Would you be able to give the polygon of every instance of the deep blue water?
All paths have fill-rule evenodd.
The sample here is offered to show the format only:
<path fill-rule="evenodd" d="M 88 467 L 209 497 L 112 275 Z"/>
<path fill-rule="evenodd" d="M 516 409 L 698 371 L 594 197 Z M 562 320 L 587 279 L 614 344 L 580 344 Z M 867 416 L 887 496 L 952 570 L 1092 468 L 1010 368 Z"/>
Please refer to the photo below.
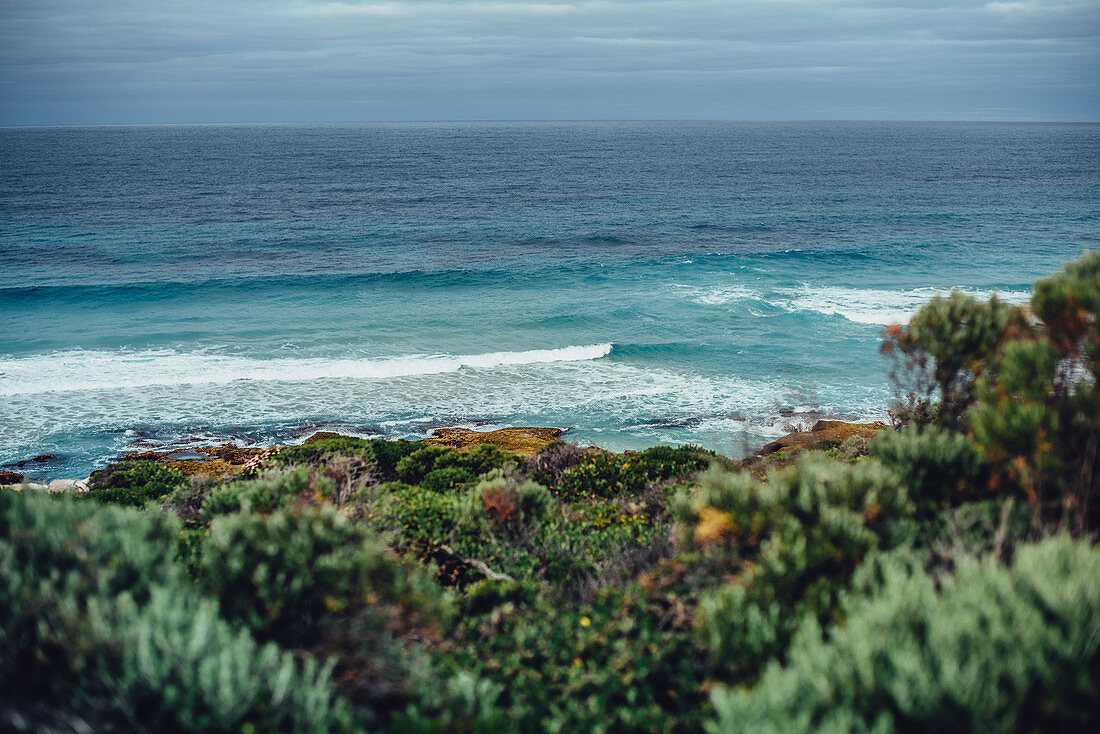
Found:
<path fill-rule="evenodd" d="M 0 128 L 0 464 L 48 451 L 62 457 L 31 475 L 81 476 L 134 443 L 176 445 L 189 441 L 256 443 L 293 440 L 324 426 L 365 435 L 419 436 L 440 425 L 551 425 L 571 428 L 570 439 L 617 449 L 690 441 L 740 455 L 817 413 L 868 419 L 881 417 L 892 394 L 877 349 L 883 325 L 904 319 L 932 294 L 954 287 L 1024 301 L 1034 280 L 1100 244 L 1100 125 L 845 123 L 609 123 L 601 122 Z"/>

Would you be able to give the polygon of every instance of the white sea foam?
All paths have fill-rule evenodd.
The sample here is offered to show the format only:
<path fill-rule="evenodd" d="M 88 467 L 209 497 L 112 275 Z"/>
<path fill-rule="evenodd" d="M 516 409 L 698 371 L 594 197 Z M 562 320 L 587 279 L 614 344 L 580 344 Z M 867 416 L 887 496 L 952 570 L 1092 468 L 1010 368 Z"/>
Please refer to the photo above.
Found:
<path fill-rule="evenodd" d="M 804 286 L 786 291 L 789 301 L 784 305 L 790 310 L 814 311 L 828 315 L 838 315 L 857 323 L 885 325 L 893 323 L 905 323 L 927 302 L 937 295 L 946 295 L 950 289 L 923 288 L 903 290 L 865 289 L 834 286 Z M 1000 291 L 996 294 L 1001 300 L 1013 303 L 1023 303 L 1031 297 L 1028 291 Z M 992 292 L 966 288 L 959 289 L 976 298 L 988 298 Z"/>
<path fill-rule="evenodd" d="M 605 344 L 572 352 L 575 361 L 532 361 L 531 355 L 506 363 L 500 359 L 482 359 L 495 368 L 407 373 L 385 379 L 316 379 L 308 382 L 238 378 L 227 382 L 108 384 L 126 375 L 117 367 L 94 389 L 9 394 L 0 403 L 0 461 L 25 458 L 29 451 L 71 451 L 75 434 L 102 453 L 108 443 L 114 455 L 127 450 L 136 435 L 158 442 L 219 443 L 229 440 L 261 445 L 291 439 L 303 425 L 318 431 L 335 418 L 344 433 L 363 427 L 362 436 L 379 431 L 391 437 L 421 437 L 439 425 L 469 425 L 485 429 L 500 425 L 545 425 L 579 428 L 569 439 L 617 448 L 636 448 L 657 442 L 706 444 L 730 454 L 753 449 L 787 430 L 791 410 L 850 415 L 881 409 L 888 397 L 886 389 L 861 388 L 850 384 L 821 384 L 808 393 L 802 385 L 766 378 L 746 379 L 731 375 L 706 375 L 596 358 L 608 352 Z M 140 427 L 138 434 L 123 435 L 127 428 Z"/>
<path fill-rule="evenodd" d="M 690 300 L 701 305 L 723 305 L 728 303 L 756 298 L 760 298 L 760 293 L 742 285 L 730 285 L 705 288 L 686 286 L 676 286 L 682 289 Z"/>
<path fill-rule="evenodd" d="M 258 359 L 238 356 L 168 350 L 71 350 L 30 357 L 0 359 L 0 396 L 122 388 L 188 385 L 216 385 L 241 381 L 308 381 L 332 378 L 380 379 L 456 372 L 464 368 L 488 369 L 507 366 L 594 360 L 609 355 L 613 346 L 607 343 L 548 349 L 463 355 L 410 355 L 376 359 L 351 359 L 293 358 Z"/>
<path fill-rule="evenodd" d="M 718 306 L 755 301 L 765 302 L 788 313 L 803 311 L 839 316 L 857 323 L 880 325 L 907 322 L 920 307 L 935 296 L 949 293 L 951 288 L 926 287 L 901 290 L 812 285 L 806 284 L 794 287 L 779 287 L 768 289 L 754 289 L 738 283 L 725 286 L 707 287 L 676 286 L 690 300 L 701 305 Z M 996 291 L 1002 301 L 1013 303 L 1025 303 L 1030 297 L 1030 291 Z M 957 288 L 963 292 L 977 298 L 986 299 L 995 291 L 970 288 Z"/>

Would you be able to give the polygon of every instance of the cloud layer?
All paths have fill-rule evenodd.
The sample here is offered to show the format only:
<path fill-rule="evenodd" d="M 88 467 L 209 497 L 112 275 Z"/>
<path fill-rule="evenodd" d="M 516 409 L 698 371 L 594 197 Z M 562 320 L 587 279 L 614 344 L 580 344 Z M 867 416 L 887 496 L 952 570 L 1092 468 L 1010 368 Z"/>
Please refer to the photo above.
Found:
<path fill-rule="evenodd" d="M 381 2 L 299 0 L 5 0 L 0 7 L 0 123 L 388 120 L 409 119 L 597 119 L 601 118 L 810 119 L 950 119 L 1097 120 L 1100 114 L 1100 3 L 1095 0 L 1025 0 L 1010 2 L 887 0 L 671 0 L 517 1 L 413 0 Z"/>

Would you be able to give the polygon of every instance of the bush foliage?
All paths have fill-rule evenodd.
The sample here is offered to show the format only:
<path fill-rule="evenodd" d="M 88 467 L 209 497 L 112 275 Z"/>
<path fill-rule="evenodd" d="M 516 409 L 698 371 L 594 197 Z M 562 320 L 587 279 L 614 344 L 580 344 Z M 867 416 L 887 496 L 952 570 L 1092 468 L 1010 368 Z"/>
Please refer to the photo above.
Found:
<path fill-rule="evenodd" d="M 468 451 L 413 442 L 339 437 L 259 453 L 238 476 L 189 479 L 151 462 L 124 462 L 92 475 L 90 502 L 32 492 L 0 491 L 0 729 L 19 731 L 386 731 L 393 732 L 1092 731 L 1100 710 L 1100 573 L 1098 484 L 1100 253 L 1092 253 L 1037 284 L 1030 306 L 953 294 L 932 300 L 907 325 L 888 328 L 884 345 L 901 402 L 892 413 L 899 431 L 819 445 L 802 454 L 734 462 L 697 447 L 660 447 L 618 455 L 558 442 L 525 459 L 488 444 Z"/>

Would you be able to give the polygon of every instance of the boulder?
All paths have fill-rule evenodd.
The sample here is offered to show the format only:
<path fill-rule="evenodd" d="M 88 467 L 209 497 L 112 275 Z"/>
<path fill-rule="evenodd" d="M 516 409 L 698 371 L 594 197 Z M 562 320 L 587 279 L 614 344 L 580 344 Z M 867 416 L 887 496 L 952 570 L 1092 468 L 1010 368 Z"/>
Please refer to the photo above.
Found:
<path fill-rule="evenodd" d="M 69 492 L 76 494 L 80 494 L 87 491 L 87 481 L 75 479 L 55 479 L 46 486 L 46 491 L 53 493 Z"/>
<path fill-rule="evenodd" d="M 8 485 L 21 484 L 24 479 L 24 475 L 15 472 L 7 471 L 0 471 L 0 485 Z"/>
<path fill-rule="evenodd" d="M 461 450 L 475 448 L 483 444 L 492 444 L 503 450 L 526 456 L 534 455 L 547 445 L 559 441 L 559 437 L 565 432 L 561 429 L 544 427 L 512 427 L 493 431 L 481 432 L 463 428 L 444 428 L 434 430 L 432 438 L 425 439 L 423 443 L 445 446 Z"/>
<path fill-rule="evenodd" d="M 313 434 L 303 441 L 303 445 L 310 445 L 322 441 L 335 438 L 353 438 L 339 433 L 326 431 L 320 431 Z"/>
<path fill-rule="evenodd" d="M 867 439 L 873 438 L 878 432 L 889 428 L 886 424 L 878 421 L 871 423 L 851 423 L 833 420 L 819 420 L 809 431 L 795 432 L 765 445 L 757 454 L 764 456 L 798 448 L 821 448 L 825 442 L 837 441 L 841 442 L 856 435 Z"/>
<path fill-rule="evenodd" d="M 254 456 L 260 453 L 261 449 L 236 447 L 233 443 L 215 447 L 201 447 L 178 449 L 167 452 L 150 451 L 127 454 L 123 457 L 127 461 L 147 460 L 163 464 L 182 473 L 187 476 L 202 475 L 217 477 L 235 474 L 243 470 L 245 463 Z"/>

